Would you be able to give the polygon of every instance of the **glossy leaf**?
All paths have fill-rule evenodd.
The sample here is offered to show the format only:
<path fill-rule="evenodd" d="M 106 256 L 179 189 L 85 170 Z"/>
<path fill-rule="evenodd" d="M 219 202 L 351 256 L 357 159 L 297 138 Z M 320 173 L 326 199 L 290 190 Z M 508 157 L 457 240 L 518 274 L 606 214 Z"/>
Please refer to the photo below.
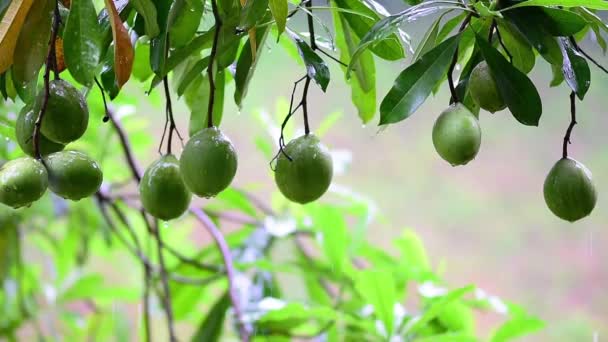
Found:
<path fill-rule="evenodd" d="M 244 45 L 241 51 L 241 53 L 236 64 L 236 71 L 234 76 L 235 82 L 235 87 L 234 100 L 238 107 L 242 107 L 242 102 L 246 95 L 251 79 L 253 76 L 257 66 L 257 64 L 260 59 L 261 51 L 258 51 L 255 56 L 251 44 L 251 40 L 248 40 Z M 261 27 L 256 29 L 255 40 L 259 45 L 264 45 L 268 32 L 268 27 Z"/>
<path fill-rule="evenodd" d="M 15 49 L 13 58 L 14 62 L 12 69 L 13 80 L 18 88 L 23 87 L 33 80 L 37 80 L 38 73 L 46 58 L 48 51 L 48 46 L 50 37 L 52 2 L 45 0 L 40 0 L 36 5 L 31 8 L 25 20 L 25 23 L 19 35 Z"/>
<path fill-rule="evenodd" d="M 536 57 L 532 47 L 523 35 L 508 21 L 498 19 L 497 22 L 499 31 L 503 40 L 504 44 L 511 55 L 513 59 L 513 65 L 521 71 L 527 74 L 534 68 Z"/>
<path fill-rule="evenodd" d="M 157 19 L 160 32 L 156 37 L 151 40 L 150 59 L 150 64 L 153 72 L 162 78 L 165 74 L 165 67 L 167 51 L 167 37 L 169 18 L 169 13 L 171 9 L 172 0 L 159 0 L 155 2 L 157 10 Z"/>
<path fill-rule="evenodd" d="M 269 0 L 269 6 L 277 27 L 279 37 L 285 30 L 288 12 L 288 5 L 287 0 Z"/>
<path fill-rule="evenodd" d="M 260 22 L 265 15 L 269 5 L 269 0 L 256 0 L 254 1 L 247 1 L 245 5 L 242 9 L 240 15 L 240 19 L 239 28 L 243 30 L 248 30 L 253 27 L 259 22 Z"/>
<path fill-rule="evenodd" d="M 223 329 L 226 313 L 231 304 L 228 292 L 225 292 L 214 304 L 204 317 L 204 318 L 192 338 L 191 342 L 212 342 L 219 341 Z"/>
<path fill-rule="evenodd" d="M 461 35 L 455 35 L 438 45 L 414 63 L 401 72 L 395 81 L 392 88 L 383 100 L 380 106 L 380 112 L 381 116 L 380 125 L 392 124 L 398 122 L 407 118 L 415 112 L 423 103 L 430 94 L 437 83 L 442 80 L 449 67 L 451 60 L 460 40 Z"/>
<path fill-rule="evenodd" d="M 364 51 L 354 65 L 354 77 L 346 78 L 346 68 L 343 67 L 346 81 L 351 87 L 351 98 L 358 111 L 358 114 L 363 123 L 369 122 L 374 116 L 376 112 L 376 75 L 375 62 L 371 51 Z M 340 51 L 340 59 L 347 61 L 351 60 L 359 42 L 358 38 L 353 32 L 343 14 L 334 12 L 334 21 L 336 36 L 336 44 Z"/>
<path fill-rule="evenodd" d="M 568 36 L 576 34 L 585 28 L 588 22 L 581 16 L 576 13 L 566 10 L 554 8 L 543 8 L 542 10 L 546 16 L 539 16 L 539 18 L 543 18 L 545 20 L 541 23 L 547 28 L 548 32 L 555 36 Z"/>
<path fill-rule="evenodd" d="M 12 0 L 0 22 L 0 73 L 5 72 L 10 67 L 13 62 L 13 56 L 18 37 L 29 10 L 34 0 Z"/>
<path fill-rule="evenodd" d="M 347 9 L 363 14 L 365 16 L 344 13 L 346 19 L 354 33 L 361 39 L 360 49 L 364 44 L 365 48 L 369 48 L 374 54 L 383 59 L 390 60 L 397 60 L 405 57 L 404 51 L 399 39 L 395 33 L 395 27 L 386 27 L 381 29 L 377 26 L 387 18 L 382 18 L 372 10 L 359 0 L 333 0 L 340 8 Z"/>
<path fill-rule="evenodd" d="M 590 69 L 586 59 L 577 51 L 573 47 L 568 38 L 560 38 L 560 40 L 564 61 L 562 68 L 563 75 L 566 82 L 572 90 L 576 93 L 580 100 L 582 101 L 590 86 L 591 78 Z"/>
<path fill-rule="evenodd" d="M 101 56 L 101 35 L 94 6 L 92 0 L 72 0 L 71 9 L 67 21 L 63 39 L 64 43 L 64 57 L 67 68 L 72 76 L 80 83 L 84 85 L 90 85 L 97 71 Z"/>
<path fill-rule="evenodd" d="M 441 42 L 460 25 L 467 15 L 466 13 L 461 13 L 457 15 L 456 15 L 445 22 L 438 34 L 437 36 L 436 43 L 440 43 Z"/>
<path fill-rule="evenodd" d="M 510 111 L 517 120 L 524 125 L 537 126 L 542 114 L 542 105 L 540 97 L 536 88 L 530 79 L 506 60 L 504 56 L 493 47 L 483 38 L 478 36 L 477 43 L 484 58 L 487 63 L 496 82 L 498 88 Z"/>
<path fill-rule="evenodd" d="M 136 44 L 134 60 L 132 74 L 138 81 L 143 82 L 149 79 L 153 74 L 152 70 L 149 63 L 150 49 L 150 45 L 139 40 Z"/>
<path fill-rule="evenodd" d="M 551 87 L 555 87 L 561 84 L 564 80 L 564 75 L 562 70 L 562 66 L 552 65 L 551 64 L 552 76 L 552 80 L 550 81 L 550 85 Z"/>
<path fill-rule="evenodd" d="M 425 54 L 433 48 L 434 48 L 436 44 L 439 31 L 439 27 L 442 19 L 444 15 L 441 15 L 436 19 L 427 31 L 420 42 L 415 51 L 414 55 L 412 59 L 413 61 L 417 61 L 421 56 Z"/>
<path fill-rule="evenodd" d="M 375 315 L 383 324 L 388 336 L 392 336 L 394 325 L 394 307 L 397 300 L 397 296 L 394 285 L 394 280 L 391 274 L 388 270 L 369 270 L 360 271 L 357 277 L 355 285 L 358 293 L 365 299 L 365 301 L 373 306 Z"/>
<path fill-rule="evenodd" d="M 199 75 L 194 79 L 192 83 L 184 93 L 184 97 L 187 105 L 191 112 L 189 128 L 190 137 L 207 126 L 208 114 L 208 105 L 210 94 L 210 86 L 207 76 Z M 216 88 L 215 95 L 215 102 L 213 116 L 213 122 L 214 126 L 219 126 L 223 116 L 224 100 L 226 76 L 225 70 L 215 74 L 215 84 Z"/>
<path fill-rule="evenodd" d="M 562 54 L 558 42 L 547 29 L 543 24 L 544 13 L 540 12 L 541 11 L 530 12 L 523 9 L 517 9 L 515 10 L 506 12 L 505 17 L 516 26 L 520 33 L 524 35 L 530 44 L 537 51 L 551 64 L 556 65 L 562 65 Z"/>
<path fill-rule="evenodd" d="M 330 80 L 330 73 L 329 69 L 321 57 L 313 51 L 309 45 L 301 38 L 296 34 L 291 31 L 287 31 L 296 44 L 300 55 L 306 66 L 308 76 L 312 78 L 319 85 L 324 92 L 326 90 Z"/>
<path fill-rule="evenodd" d="M 181 79 L 178 84 L 178 88 L 177 90 L 178 96 L 182 96 L 188 88 L 196 78 L 197 76 L 201 75 L 202 72 L 207 69 L 209 62 L 209 57 L 207 56 L 194 64 L 188 71 L 184 73 Z"/>
<path fill-rule="evenodd" d="M 113 35 L 114 45 L 114 68 L 116 76 L 116 82 L 119 89 L 129 80 L 133 66 L 134 56 L 134 51 L 128 31 L 124 26 L 117 10 L 112 0 L 105 0 L 107 10 L 109 12 Z"/>
<path fill-rule="evenodd" d="M 160 29 L 158 25 L 157 18 L 157 11 L 154 2 L 151 0 L 131 0 L 130 2 L 137 12 L 143 19 L 145 23 L 145 31 L 147 36 L 151 38 L 156 37 L 160 33 Z"/>
<path fill-rule="evenodd" d="M 550 6 L 573 7 L 585 7 L 590 9 L 603 10 L 608 10 L 608 3 L 604 0 L 527 0 L 529 1 L 524 1 L 503 10 L 506 11 L 512 9 L 521 7 L 534 6 Z"/>

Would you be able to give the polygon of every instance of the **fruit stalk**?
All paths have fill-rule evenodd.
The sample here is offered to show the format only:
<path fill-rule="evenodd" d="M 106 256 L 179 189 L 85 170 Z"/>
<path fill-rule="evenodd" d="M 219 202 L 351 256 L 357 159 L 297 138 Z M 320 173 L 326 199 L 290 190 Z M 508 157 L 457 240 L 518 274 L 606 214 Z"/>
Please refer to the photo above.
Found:
<path fill-rule="evenodd" d="M 216 0 L 211 0 L 213 14 L 215 21 L 215 26 L 213 43 L 211 51 L 209 57 L 209 63 L 207 69 L 208 77 L 210 86 L 210 90 L 208 108 L 208 119 L 207 123 L 209 128 L 213 127 L 213 113 L 215 101 L 215 94 L 216 90 L 213 70 L 213 66 L 216 58 L 219 39 L 219 35 L 222 24 L 222 21 L 219 14 L 217 5 Z"/>
<path fill-rule="evenodd" d="M 45 64 L 45 72 L 43 76 L 45 92 L 44 91 L 44 96 L 40 111 L 35 122 L 33 135 L 34 153 L 37 159 L 41 161 L 44 165 L 45 163 L 42 158 L 40 148 L 40 138 L 41 134 L 40 132 L 43 118 L 46 111 L 50 95 L 50 72 L 54 64 L 56 51 L 55 50 L 55 42 L 58 36 L 59 27 L 61 22 L 61 17 L 57 0 L 55 0 L 55 5 L 53 22 L 51 31 L 51 35 L 48 46 L 48 51 Z M 54 77 L 58 78 L 58 74 L 56 72 Z"/>
<path fill-rule="evenodd" d="M 458 46 L 455 50 L 452 61 L 449 68 L 447 73 L 448 83 L 450 89 L 451 97 L 450 103 L 456 103 L 460 102 L 457 94 L 455 85 L 454 84 L 453 73 L 458 60 L 458 55 L 459 51 Z M 474 13 L 469 13 L 462 23 L 459 29 L 458 34 L 464 31 L 468 25 Z"/>
<path fill-rule="evenodd" d="M 307 101 L 309 86 L 311 81 L 311 77 L 307 74 L 302 97 L 302 106 L 305 131 L 306 136 L 310 133 L 310 129 L 308 117 L 308 106 Z M 308 28 L 310 36 L 310 41 L 311 49 L 314 51 L 318 49 L 316 42 L 313 19 L 312 14 L 312 0 L 306 2 L 305 6 L 307 9 L 307 20 Z"/>
<path fill-rule="evenodd" d="M 562 156 L 564 159 L 568 157 L 568 145 L 571 144 L 571 135 L 574 127 L 577 123 L 576 118 L 576 95 L 574 91 L 570 95 L 570 105 L 571 117 L 571 121 L 566 131 L 563 141 L 563 151 Z"/>

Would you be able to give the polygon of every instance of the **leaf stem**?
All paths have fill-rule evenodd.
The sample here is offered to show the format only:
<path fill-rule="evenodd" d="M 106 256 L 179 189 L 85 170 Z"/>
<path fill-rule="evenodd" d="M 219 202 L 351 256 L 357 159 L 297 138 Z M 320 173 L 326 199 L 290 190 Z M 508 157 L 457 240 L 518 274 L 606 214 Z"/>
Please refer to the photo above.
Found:
<path fill-rule="evenodd" d="M 457 94 L 455 85 L 454 84 L 453 73 L 458 60 L 458 56 L 459 52 L 458 46 L 457 46 L 454 53 L 447 75 L 448 79 L 448 83 L 450 90 L 451 96 L 450 103 L 459 103 L 460 100 Z M 458 34 L 462 33 L 466 28 L 470 22 L 473 15 L 471 12 L 465 18 L 462 23 L 459 29 Z"/>
<path fill-rule="evenodd" d="M 571 120 L 563 140 L 563 150 L 562 155 L 563 159 L 568 158 L 568 145 L 571 144 L 571 135 L 574 127 L 577 123 L 576 118 L 576 95 L 573 90 L 570 95 L 570 102 Z"/>
<path fill-rule="evenodd" d="M 208 106 L 208 118 L 207 127 L 209 128 L 213 127 L 213 115 L 216 89 L 214 77 L 213 68 L 217 53 L 219 39 L 219 35 L 222 24 L 217 5 L 216 0 L 211 0 L 213 14 L 215 21 L 215 26 L 213 43 L 209 58 L 209 63 L 207 69 L 208 76 L 210 87 L 210 96 Z"/>
<path fill-rule="evenodd" d="M 58 3 L 58 0 L 55 0 L 55 4 L 52 27 L 51 30 L 51 36 L 49 40 L 48 49 L 45 65 L 45 70 L 43 78 L 44 82 L 44 95 L 40 110 L 35 122 L 33 134 L 34 154 L 38 160 L 39 160 L 46 166 L 44 161 L 42 158 L 40 148 L 40 141 L 42 121 L 47 110 L 50 94 L 50 72 L 53 67 L 56 54 L 55 43 L 58 36 L 59 27 L 61 20 Z M 55 76 L 57 80 L 58 74 L 56 71 Z"/>

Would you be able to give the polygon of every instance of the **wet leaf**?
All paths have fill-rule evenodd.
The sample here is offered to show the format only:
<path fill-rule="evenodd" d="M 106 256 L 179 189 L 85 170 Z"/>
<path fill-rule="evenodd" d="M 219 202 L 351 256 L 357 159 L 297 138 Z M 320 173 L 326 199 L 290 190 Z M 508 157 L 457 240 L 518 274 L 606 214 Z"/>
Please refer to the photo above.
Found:
<path fill-rule="evenodd" d="M 124 26 L 117 10 L 112 0 L 105 0 L 106 8 L 109 13 L 113 36 L 114 46 L 114 68 L 116 76 L 116 82 L 119 89 L 129 80 L 133 66 L 134 54 L 134 50 L 127 30 Z"/>
<path fill-rule="evenodd" d="M 308 76 L 312 78 L 319 85 L 324 92 L 326 90 L 330 80 L 330 73 L 329 69 L 321 57 L 315 53 L 309 45 L 301 38 L 296 34 L 288 30 L 288 32 L 297 45 L 300 55 L 306 66 Z"/>
<path fill-rule="evenodd" d="M 573 47 L 568 38 L 560 38 L 560 44 L 561 44 L 564 62 L 562 68 L 564 78 L 571 89 L 576 93 L 580 100 L 582 101 L 590 86 L 590 69 L 586 59 L 577 51 Z"/>
<path fill-rule="evenodd" d="M 148 37 L 153 38 L 157 36 L 161 32 L 158 26 L 157 17 L 157 11 L 153 1 L 151 0 L 131 0 L 130 2 L 133 6 L 139 15 L 143 17 L 145 24 L 145 32 Z"/>
<path fill-rule="evenodd" d="M 288 5 L 287 0 L 269 0 L 269 6 L 273 17 L 276 23 L 277 28 L 279 37 L 285 30 L 288 12 Z"/>
<path fill-rule="evenodd" d="M 84 85 L 90 85 L 97 71 L 101 56 L 101 35 L 94 6 L 91 0 L 73 0 L 63 36 L 64 42 L 64 57 L 66 65 L 71 74 L 75 80 Z"/>

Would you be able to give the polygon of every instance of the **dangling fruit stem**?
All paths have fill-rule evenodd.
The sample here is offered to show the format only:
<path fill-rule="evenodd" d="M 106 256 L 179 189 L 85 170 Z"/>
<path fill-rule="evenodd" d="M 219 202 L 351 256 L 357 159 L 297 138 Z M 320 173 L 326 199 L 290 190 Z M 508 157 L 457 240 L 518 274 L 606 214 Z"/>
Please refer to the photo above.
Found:
<path fill-rule="evenodd" d="M 213 114 L 215 98 L 215 93 L 216 91 L 213 70 L 213 67 L 216 57 L 218 45 L 220 29 L 221 29 L 222 23 L 218 10 L 216 0 L 211 0 L 212 8 L 215 21 L 215 25 L 214 38 L 212 47 L 209 58 L 209 63 L 207 69 L 208 76 L 210 87 L 210 94 L 208 108 L 208 118 L 207 127 L 213 127 Z"/>
<path fill-rule="evenodd" d="M 574 91 L 570 95 L 570 103 L 571 117 L 571 121 L 567 129 L 563 142 L 563 153 L 562 155 L 564 159 L 568 157 L 568 146 L 571 142 L 571 135 L 574 127 L 577 123 L 576 118 L 576 95 Z"/>

